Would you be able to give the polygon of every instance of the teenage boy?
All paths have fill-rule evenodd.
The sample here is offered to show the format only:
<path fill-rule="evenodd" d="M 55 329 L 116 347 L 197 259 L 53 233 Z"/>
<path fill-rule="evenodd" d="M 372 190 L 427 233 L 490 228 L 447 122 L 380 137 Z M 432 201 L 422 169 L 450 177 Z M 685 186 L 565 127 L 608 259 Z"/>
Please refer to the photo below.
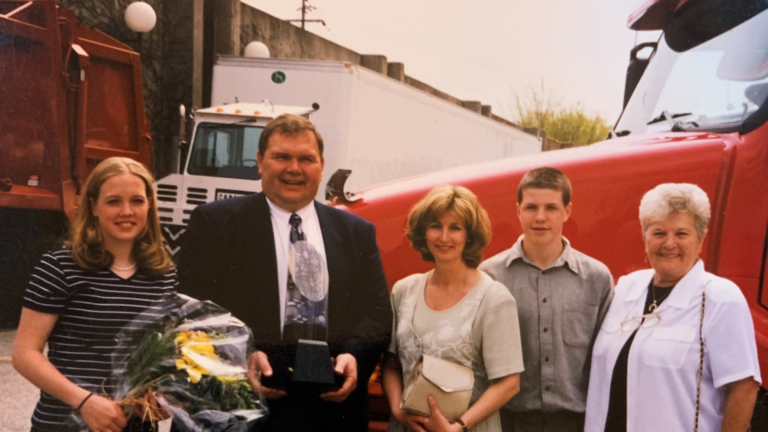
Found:
<path fill-rule="evenodd" d="M 592 346 L 612 298 L 613 278 L 604 264 L 574 249 L 562 234 L 562 228 L 572 213 L 571 186 L 567 177 L 557 169 L 544 167 L 527 172 L 518 186 L 517 215 L 524 233 L 511 248 L 485 261 L 480 268 L 505 285 L 516 299 L 520 323 L 525 371 L 521 374 L 521 391 L 501 409 L 503 431 L 528 432 L 583 432 Z"/>

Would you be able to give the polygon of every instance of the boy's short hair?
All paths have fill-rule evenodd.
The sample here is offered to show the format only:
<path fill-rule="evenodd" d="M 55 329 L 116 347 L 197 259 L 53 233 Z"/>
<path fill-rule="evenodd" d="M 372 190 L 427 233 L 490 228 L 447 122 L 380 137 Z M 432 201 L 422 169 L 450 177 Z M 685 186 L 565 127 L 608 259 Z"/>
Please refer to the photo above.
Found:
<path fill-rule="evenodd" d="M 570 203 L 572 190 L 569 179 L 560 170 L 550 167 L 542 167 L 530 171 L 524 175 L 518 187 L 518 204 L 522 202 L 524 190 L 533 188 L 540 189 L 548 189 L 561 192 L 562 194 L 563 205 L 566 206 Z"/>

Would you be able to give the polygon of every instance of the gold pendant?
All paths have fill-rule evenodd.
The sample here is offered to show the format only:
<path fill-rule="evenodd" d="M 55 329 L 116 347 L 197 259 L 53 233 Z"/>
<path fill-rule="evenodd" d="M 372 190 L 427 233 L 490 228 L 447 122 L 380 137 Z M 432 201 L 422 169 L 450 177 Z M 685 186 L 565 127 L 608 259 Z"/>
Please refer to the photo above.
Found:
<path fill-rule="evenodd" d="M 656 308 L 657 310 L 657 305 L 655 300 L 654 300 L 652 305 L 649 306 L 649 312 L 653 313 Z"/>

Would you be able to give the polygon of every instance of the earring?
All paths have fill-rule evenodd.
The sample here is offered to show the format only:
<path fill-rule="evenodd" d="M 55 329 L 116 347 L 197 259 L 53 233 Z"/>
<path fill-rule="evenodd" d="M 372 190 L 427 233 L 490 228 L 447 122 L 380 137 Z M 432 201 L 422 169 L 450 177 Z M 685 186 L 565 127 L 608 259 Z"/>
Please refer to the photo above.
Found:
<path fill-rule="evenodd" d="M 648 259 L 647 254 L 644 254 L 644 260 L 645 264 L 648 264 Z"/>

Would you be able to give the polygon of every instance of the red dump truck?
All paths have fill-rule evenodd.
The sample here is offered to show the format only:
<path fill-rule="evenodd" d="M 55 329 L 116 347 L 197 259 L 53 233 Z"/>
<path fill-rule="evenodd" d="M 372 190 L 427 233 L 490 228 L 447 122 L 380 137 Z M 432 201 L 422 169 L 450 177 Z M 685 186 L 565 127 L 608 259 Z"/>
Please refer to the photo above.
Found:
<path fill-rule="evenodd" d="M 638 217 L 639 202 L 644 193 L 662 182 L 685 182 L 697 184 L 706 191 L 712 203 L 712 217 L 702 256 L 707 270 L 731 280 L 743 290 L 754 318 L 762 376 L 768 376 L 768 283 L 766 279 L 768 231 L 768 2 L 749 0 L 651 0 L 630 17 L 629 27 L 638 30 L 665 30 L 658 43 L 635 48 L 627 75 L 627 102 L 610 140 L 587 147 L 568 149 L 468 166 L 394 182 L 337 198 L 337 204 L 375 223 L 384 267 L 390 286 L 401 277 L 430 268 L 410 246 L 404 235 L 407 212 L 433 187 L 443 184 L 459 184 L 473 190 L 489 213 L 494 236 L 485 256 L 491 256 L 511 246 L 521 233 L 515 210 L 517 185 L 526 171 L 541 166 L 555 166 L 568 175 L 574 187 L 573 212 L 563 231 L 576 248 L 606 263 L 615 277 L 646 267 Z M 654 51 L 648 60 L 636 56 L 642 47 Z"/>
<path fill-rule="evenodd" d="M 140 57 L 131 48 L 100 32 L 79 23 L 73 13 L 52 0 L 0 1 L 0 150 L 0 328 L 15 325 L 18 320 L 25 281 L 34 262 L 66 230 L 67 216 L 73 213 L 76 195 L 93 167 L 103 159 L 113 156 L 128 156 L 152 167 L 152 146 L 142 93 Z"/>

